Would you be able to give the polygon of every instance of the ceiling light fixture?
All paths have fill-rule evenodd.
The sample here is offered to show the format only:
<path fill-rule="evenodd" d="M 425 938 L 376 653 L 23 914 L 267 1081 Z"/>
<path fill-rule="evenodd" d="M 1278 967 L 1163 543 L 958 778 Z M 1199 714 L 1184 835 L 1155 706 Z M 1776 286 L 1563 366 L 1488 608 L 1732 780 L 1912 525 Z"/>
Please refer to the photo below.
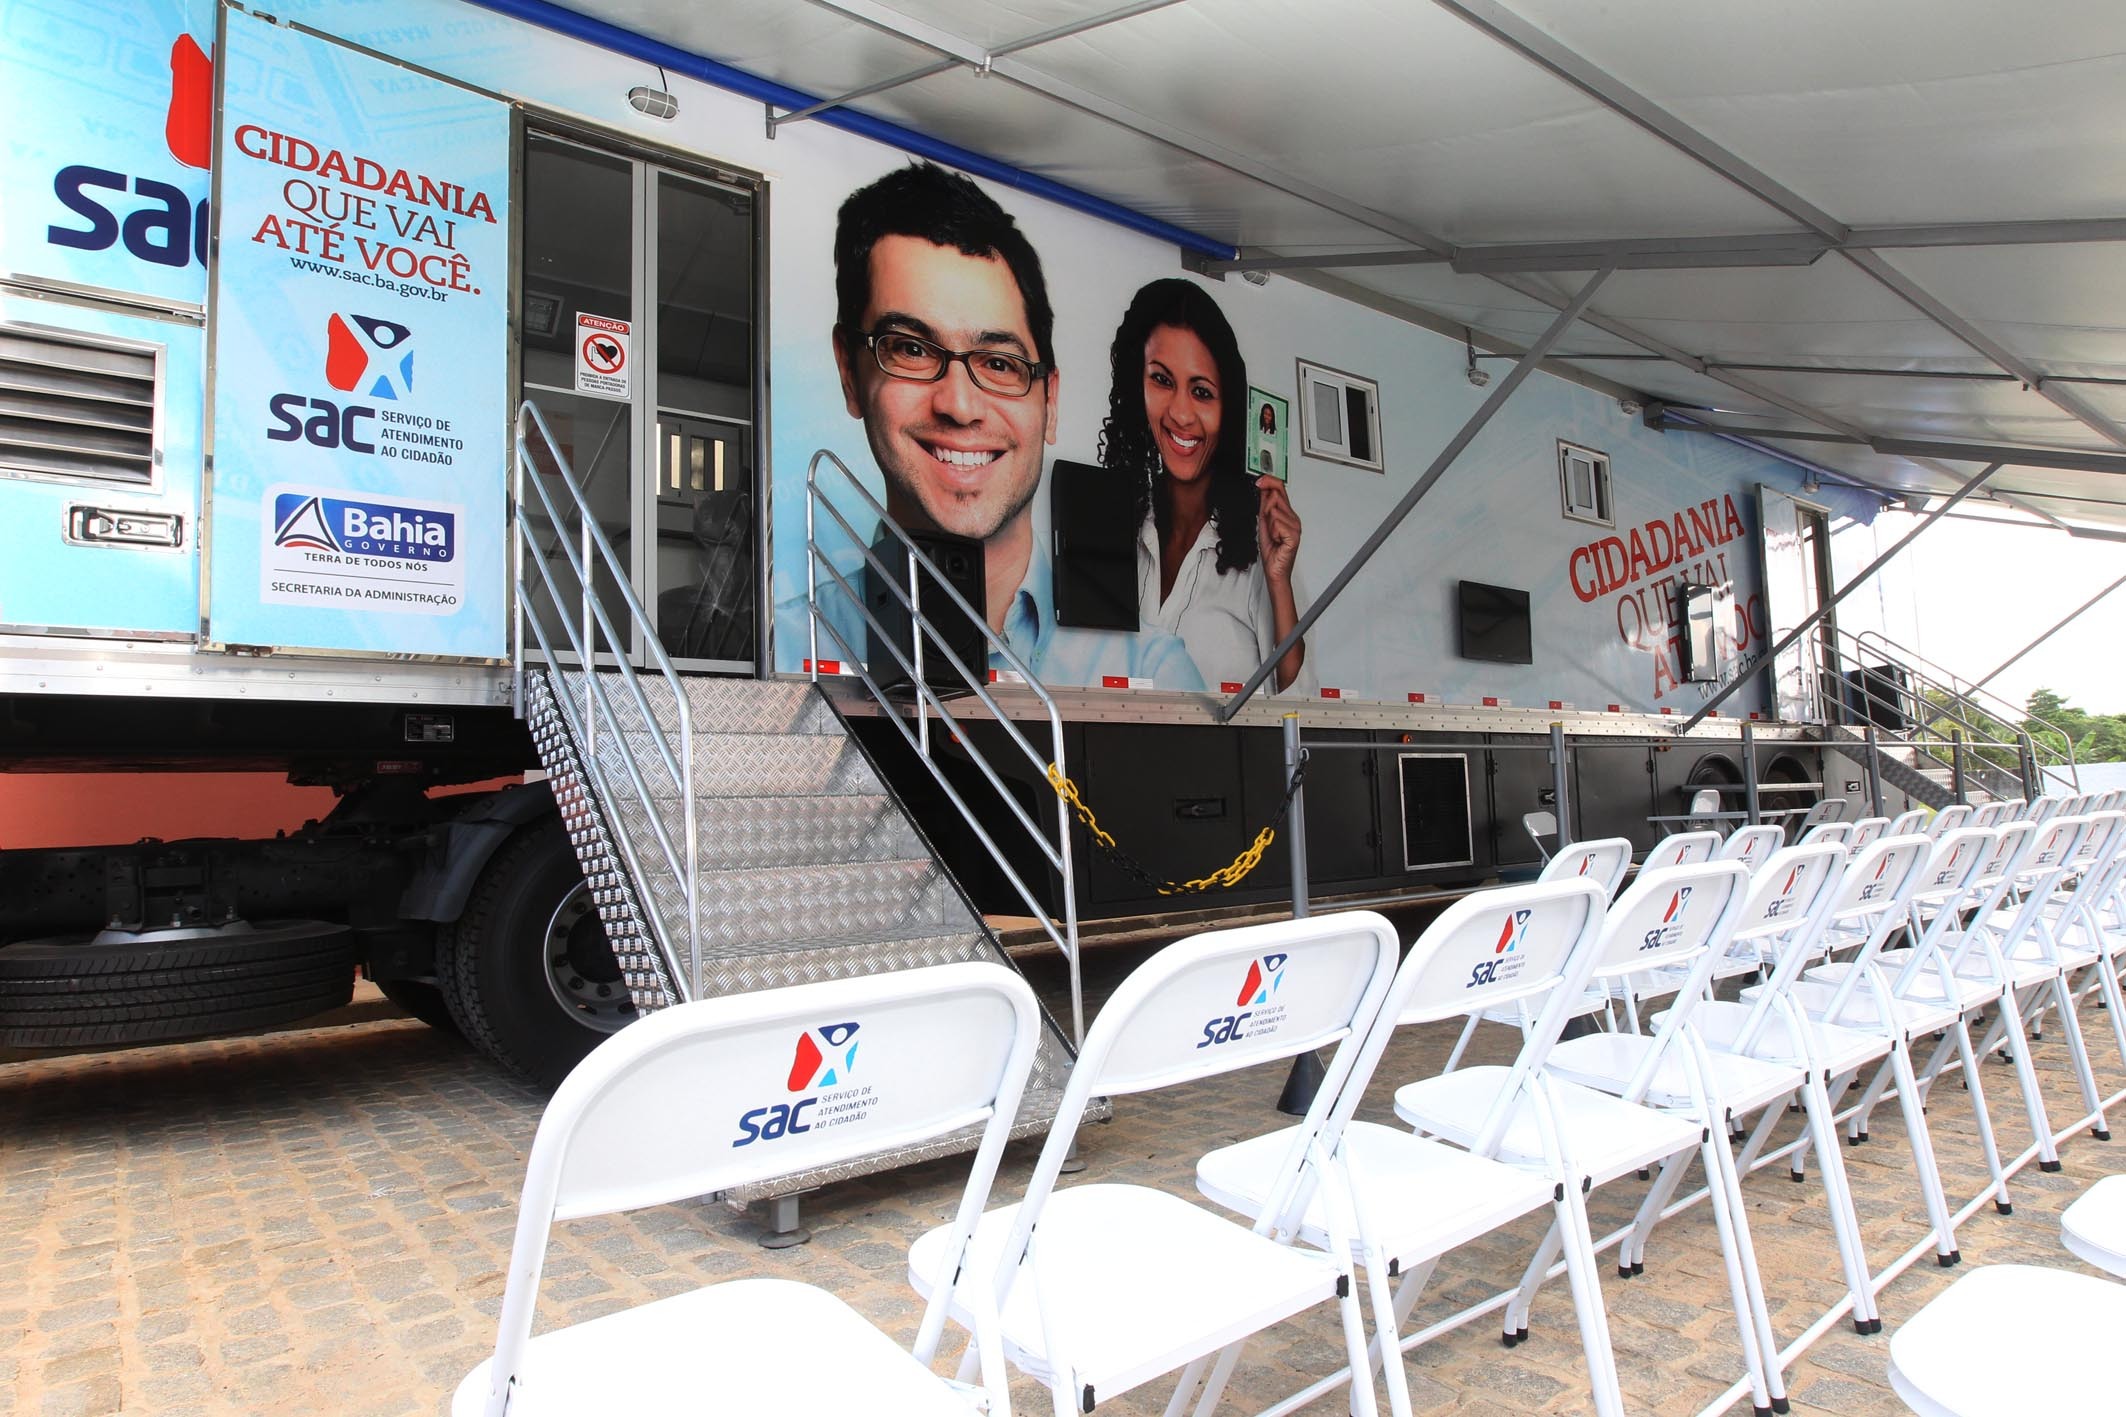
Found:
<path fill-rule="evenodd" d="M 679 106 L 675 95 L 668 90 L 668 81 L 660 65 L 658 69 L 659 86 L 655 88 L 639 85 L 631 88 L 628 94 L 628 101 L 633 108 L 651 118 L 668 121 L 676 116 Z"/>
<path fill-rule="evenodd" d="M 1473 341 L 1473 334 L 1469 327 L 1465 327 L 1465 344 L 1467 352 L 1466 378 L 1471 385 L 1480 388 L 1487 386 L 1491 379 L 1490 374 L 1479 367 Z"/>

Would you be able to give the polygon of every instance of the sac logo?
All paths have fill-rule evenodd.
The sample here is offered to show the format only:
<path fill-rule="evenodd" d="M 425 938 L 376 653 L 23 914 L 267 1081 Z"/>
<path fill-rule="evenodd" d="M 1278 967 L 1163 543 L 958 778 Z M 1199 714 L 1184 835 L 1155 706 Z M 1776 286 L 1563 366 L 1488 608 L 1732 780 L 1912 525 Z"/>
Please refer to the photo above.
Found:
<path fill-rule="evenodd" d="M 1680 937 L 1682 926 L 1682 916 L 1695 888 L 1687 886 L 1676 888 L 1663 914 L 1660 925 L 1645 933 L 1640 951 L 1647 951 L 1672 946 Z"/>
<path fill-rule="evenodd" d="M 1870 902 L 1880 896 L 1885 887 L 1884 877 L 1895 853 L 1884 854 L 1872 879 L 1861 887 L 1857 897 L 1860 902 Z"/>
<path fill-rule="evenodd" d="M 1932 884 L 1936 887 L 1952 885 L 1961 873 L 1956 870 L 1963 850 L 1963 843 L 1958 843 L 1952 849 L 1951 855 L 1939 870 L 1935 873 Z"/>
<path fill-rule="evenodd" d="M 53 178 L 53 192 L 60 204 L 87 224 L 80 227 L 51 225 L 46 232 L 49 243 L 76 250 L 103 251 L 121 244 L 134 259 L 165 267 L 205 266 L 211 226 L 210 205 L 204 198 L 195 206 L 184 190 L 166 181 L 76 163 L 62 168 Z M 170 52 L 171 89 L 163 134 L 172 158 L 183 166 L 203 170 L 211 164 L 213 63 L 189 35 L 179 35 Z M 141 202 L 121 215 L 119 198 L 129 194 Z"/>
<path fill-rule="evenodd" d="M 1785 916 L 1793 907 L 1793 893 L 1803 866 L 1797 865 L 1789 869 L 1789 874 L 1776 897 L 1765 905 L 1762 913 L 1764 919 L 1776 919 Z"/>
<path fill-rule="evenodd" d="M 748 1110 L 738 1120 L 739 1136 L 730 1143 L 734 1148 L 811 1132 L 815 1123 L 807 1117 L 819 1101 L 818 1092 L 845 1084 L 854 1070 L 859 1023 L 845 1021 L 807 1030 L 798 1037 L 786 1083 L 787 1092 L 809 1094 L 793 1102 L 771 1103 Z"/>
<path fill-rule="evenodd" d="M 404 325 L 363 316 L 334 313 L 327 319 L 325 377 L 332 389 L 393 401 L 412 391 L 412 330 Z M 378 451 L 373 436 L 361 425 L 378 420 L 378 409 L 367 404 L 341 403 L 296 392 L 278 392 L 268 399 L 271 422 L 265 434 L 270 442 L 305 442 L 315 447 L 373 455 Z"/>
<path fill-rule="evenodd" d="M 405 325 L 367 317 L 334 313 L 328 320 L 327 382 L 340 392 L 365 392 L 368 397 L 395 401 L 412 389 L 413 372 L 412 331 Z"/>
<path fill-rule="evenodd" d="M 1482 961 L 1472 967 L 1470 977 L 1464 988 L 1469 989 L 1491 984 L 1503 978 L 1511 978 L 1518 970 L 1519 960 L 1509 959 L 1524 941 L 1533 913 L 1532 909 L 1523 908 L 1512 912 L 1506 917 L 1493 949 L 1493 958 Z M 1515 965 L 1501 976 L 1501 965 Z"/>
<path fill-rule="evenodd" d="M 274 508 L 274 546 L 440 563 L 453 561 L 455 552 L 453 513 L 381 503 L 354 501 L 290 492 L 277 495 Z"/>
<path fill-rule="evenodd" d="M 1202 1049 L 1273 1030 L 1285 1012 L 1281 1007 L 1272 1007 L 1272 1001 L 1282 986 L 1288 954 L 1278 953 L 1252 959 L 1235 1001 L 1236 1012 L 1210 1019 L 1202 1026 L 1201 1038 L 1194 1047 Z M 1256 1027 L 1244 1028 L 1253 1019 Z"/>

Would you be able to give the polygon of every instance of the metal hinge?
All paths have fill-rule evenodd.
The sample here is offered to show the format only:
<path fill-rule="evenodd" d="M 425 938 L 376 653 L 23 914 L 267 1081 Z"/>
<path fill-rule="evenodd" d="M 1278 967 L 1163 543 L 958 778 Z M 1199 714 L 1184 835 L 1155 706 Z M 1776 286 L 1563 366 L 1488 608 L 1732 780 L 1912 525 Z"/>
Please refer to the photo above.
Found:
<path fill-rule="evenodd" d="M 184 545 L 184 518 L 180 514 L 78 504 L 67 505 L 63 539 L 69 544 L 137 549 L 178 550 Z"/>

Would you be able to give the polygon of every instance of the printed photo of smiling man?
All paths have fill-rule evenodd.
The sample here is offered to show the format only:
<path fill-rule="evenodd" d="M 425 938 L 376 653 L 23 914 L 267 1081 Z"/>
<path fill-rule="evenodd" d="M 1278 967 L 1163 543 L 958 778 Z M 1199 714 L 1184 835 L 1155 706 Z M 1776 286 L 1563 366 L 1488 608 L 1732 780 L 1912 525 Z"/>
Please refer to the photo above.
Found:
<path fill-rule="evenodd" d="M 847 413 L 863 423 L 867 443 L 884 481 L 887 513 L 905 529 L 940 531 L 983 543 L 987 620 L 1036 677 L 1046 683 L 1097 687 L 1107 675 L 1151 679 L 1159 688 L 1201 690 L 1202 681 L 1178 636 L 1148 627 L 1134 633 L 1061 627 L 1055 623 L 1052 567 L 1046 548 L 1036 544 L 1032 509 L 1056 432 L 1061 375 L 1053 360 L 1053 310 L 1038 256 L 1011 216 L 968 178 L 926 162 L 897 169 L 851 194 L 840 206 L 834 241 L 836 315 L 831 344 Z M 847 606 L 845 636 L 852 645 L 864 643 L 861 616 Z M 801 603 L 793 626 L 778 606 L 779 634 L 805 634 Z M 843 610 L 824 594 L 821 601 L 838 629 L 844 629 Z"/>

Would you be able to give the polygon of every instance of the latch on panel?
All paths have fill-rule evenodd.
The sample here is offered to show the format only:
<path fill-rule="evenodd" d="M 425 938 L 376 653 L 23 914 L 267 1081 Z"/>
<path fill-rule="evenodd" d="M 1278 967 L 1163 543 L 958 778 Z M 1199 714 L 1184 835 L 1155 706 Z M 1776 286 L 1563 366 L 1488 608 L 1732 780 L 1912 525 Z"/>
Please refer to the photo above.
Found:
<path fill-rule="evenodd" d="M 69 544 L 169 550 L 181 549 L 184 537 L 184 520 L 181 514 L 93 506 L 84 504 L 68 504 L 64 537 Z"/>

